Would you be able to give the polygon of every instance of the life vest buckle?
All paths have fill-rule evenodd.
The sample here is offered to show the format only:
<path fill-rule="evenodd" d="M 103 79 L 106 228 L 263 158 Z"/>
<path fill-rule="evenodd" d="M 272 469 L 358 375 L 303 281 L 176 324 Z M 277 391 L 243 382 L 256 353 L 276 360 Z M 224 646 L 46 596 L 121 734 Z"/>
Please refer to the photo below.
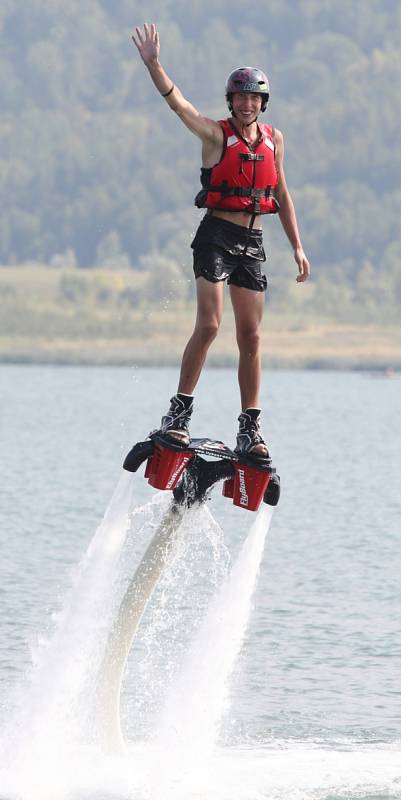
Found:
<path fill-rule="evenodd" d="M 253 153 L 249 152 L 251 153 L 241 153 L 240 152 L 239 157 L 241 161 L 248 161 L 252 162 L 259 161 L 264 161 L 264 155 L 260 154 Z"/>

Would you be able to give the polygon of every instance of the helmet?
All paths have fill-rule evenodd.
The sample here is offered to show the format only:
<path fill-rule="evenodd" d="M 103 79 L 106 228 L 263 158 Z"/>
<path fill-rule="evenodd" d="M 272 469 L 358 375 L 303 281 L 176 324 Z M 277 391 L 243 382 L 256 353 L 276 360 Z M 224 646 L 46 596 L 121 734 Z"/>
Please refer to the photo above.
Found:
<path fill-rule="evenodd" d="M 228 77 L 226 83 L 226 98 L 231 112 L 232 110 L 232 94 L 236 92 L 243 92 L 256 93 L 262 95 L 262 111 L 265 110 L 269 97 L 269 84 L 267 76 L 260 70 L 254 67 L 241 67 L 233 71 Z"/>

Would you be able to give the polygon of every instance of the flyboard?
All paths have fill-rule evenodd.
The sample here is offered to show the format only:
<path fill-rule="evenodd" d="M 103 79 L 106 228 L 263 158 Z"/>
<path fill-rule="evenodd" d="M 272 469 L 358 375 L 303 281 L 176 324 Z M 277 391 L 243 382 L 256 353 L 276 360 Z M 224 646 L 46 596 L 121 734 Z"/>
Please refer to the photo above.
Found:
<path fill-rule="evenodd" d="M 214 484 L 224 479 L 223 496 L 232 499 L 234 504 L 250 511 L 257 511 L 262 501 L 273 506 L 277 505 L 280 494 L 280 480 L 270 458 L 255 458 L 237 455 L 222 442 L 208 439 L 192 439 L 188 445 L 181 444 L 166 435 L 157 432 L 150 435 L 147 440 L 137 443 L 127 455 L 123 465 L 124 469 L 131 472 L 136 472 L 141 464 L 146 460 L 145 476 L 152 487 L 162 490 L 172 490 L 175 505 L 189 507 L 197 503 L 204 502 Z"/>
<path fill-rule="evenodd" d="M 146 462 L 145 477 L 153 488 L 172 491 L 172 501 L 151 541 L 126 590 L 109 634 L 97 684 L 97 711 L 99 739 L 107 750 L 121 751 L 124 747 L 120 724 L 120 695 L 125 666 L 140 619 L 164 568 L 173 554 L 174 546 L 178 539 L 182 520 L 188 509 L 204 502 L 216 483 L 223 481 L 223 496 L 233 501 L 234 505 L 250 511 L 257 511 L 262 502 L 272 506 L 277 505 L 280 495 L 280 480 L 270 458 L 254 458 L 239 456 L 222 442 L 205 438 L 191 440 L 189 444 L 184 445 L 159 432 L 154 432 L 146 440 L 136 443 L 124 460 L 123 466 L 126 471 L 136 473 L 141 465 Z"/>

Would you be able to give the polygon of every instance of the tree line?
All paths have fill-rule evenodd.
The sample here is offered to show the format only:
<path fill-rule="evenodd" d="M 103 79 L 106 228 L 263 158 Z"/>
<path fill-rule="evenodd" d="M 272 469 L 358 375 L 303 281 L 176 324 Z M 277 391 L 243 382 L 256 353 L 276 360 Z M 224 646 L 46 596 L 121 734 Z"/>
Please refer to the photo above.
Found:
<path fill-rule="evenodd" d="M 0 72 L 0 186 L 2 213 L 0 220 L 0 263 L 16 265 L 28 261 L 56 264 L 71 261 L 81 268 L 114 264 L 146 270 L 149 259 L 166 258 L 186 275 L 190 269 L 189 245 L 200 216 L 192 201 L 199 187 L 200 146 L 158 96 L 130 40 L 132 26 L 144 21 L 140 0 L 71 0 L 67 5 L 59 0 L 3 0 L 0 12 L 1 67 Z M 400 302 L 401 214 L 399 110 L 401 103 L 401 7 L 397 1 L 331 0 L 266 0 L 250 7 L 237 0 L 216 0 L 212 7 L 202 1 L 150 0 L 146 13 L 160 26 L 162 62 L 173 79 L 202 112 L 217 119 L 225 116 L 224 84 L 226 75 L 239 64 L 252 63 L 267 71 L 271 82 L 271 98 L 265 118 L 285 133 L 287 178 L 296 203 L 305 248 L 322 282 L 350 287 L 356 296 L 369 285 L 377 303 Z M 289 276 L 292 260 L 279 225 L 269 218 L 265 228 L 273 275 Z"/>

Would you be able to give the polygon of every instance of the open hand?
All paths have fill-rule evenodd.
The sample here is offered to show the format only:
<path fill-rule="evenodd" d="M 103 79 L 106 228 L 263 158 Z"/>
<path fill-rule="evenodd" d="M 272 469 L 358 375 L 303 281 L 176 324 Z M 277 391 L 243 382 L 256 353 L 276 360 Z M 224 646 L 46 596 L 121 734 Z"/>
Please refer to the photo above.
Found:
<path fill-rule="evenodd" d="M 136 35 L 132 35 L 132 39 L 137 48 L 142 59 L 146 65 L 153 63 L 158 62 L 160 50 L 160 46 L 159 35 L 154 24 L 149 25 L 145 22 L 143 32 L 140 27 L 135 27 Z"/>

